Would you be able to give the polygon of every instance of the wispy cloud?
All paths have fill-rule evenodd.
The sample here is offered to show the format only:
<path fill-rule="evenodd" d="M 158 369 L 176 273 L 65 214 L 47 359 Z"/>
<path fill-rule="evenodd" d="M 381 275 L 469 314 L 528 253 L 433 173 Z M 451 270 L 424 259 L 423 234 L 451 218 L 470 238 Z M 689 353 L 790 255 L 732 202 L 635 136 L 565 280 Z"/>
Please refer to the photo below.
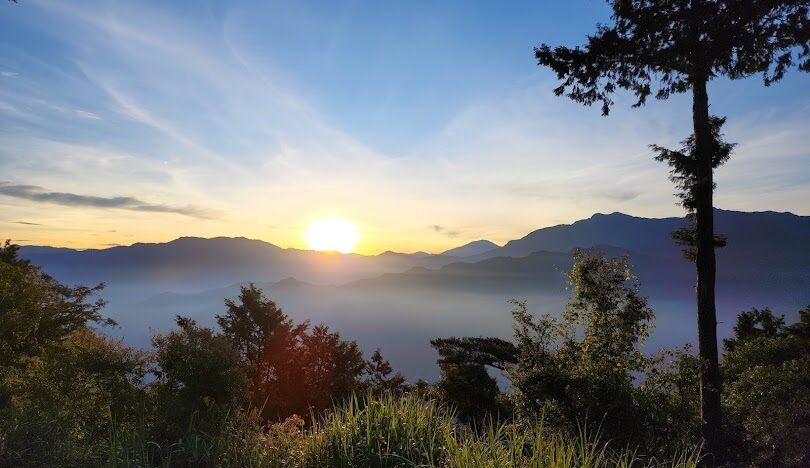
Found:
<path fill-rule="evenodd" d="M 19 75 L 17 72 L 7 71 L 2 71 L 1 73 L 0 71 L 0 76 L 5 77 L 15 77 Z"/>
<path fill-rule="evenodd" d="M 74 110 L 75 116 L 76 115 L 81 118 L 91 120 L 101 120 L 101 117 L 94 113 L 88 111 L 77 109 L 78 110 Z"/>
<path fill-rule="evenodd" d="M 36 185 L 24 185 L 2 184 L 0 188 L 0 195 L 32 201 L 51 203 L 67 206 L 80 207 L 106 208 L 121 209 L 142 212 L 165 213 L 179 214 L 201 219 L 210 219 L 214 216 L 210 211 L 193 206 L 173 206 L 161 204 L 152 204 L 133 197 L 118 196 L 112 197 L 105 197 L 77 194 L 65 192 L 52 192 Z"/>
<path fill-rule="evenodd" d="M 38 223 L 23 221 L 12 221 L 9 223 L 16 224 L 25 225 L 38 226 L 42 226 L 40 225 L 42 224 Z"/>
<path fill-rule="evenodd" d="M 458 237 L 461 233 L 456 230 L 448 230 L 445 226 L 439 225 L 430 225 L 430 229 L 437 233 L 440 233 L 449 238 L 454 238 Z"/>
<path fill-rule="evenodd" d="M 596 192 L 595 196 L 615 201 L 628 201 L 632 200 L 636 198 L 640 195 L 640 192 L 635 190 L 603 190 L 605 191 Z"/>

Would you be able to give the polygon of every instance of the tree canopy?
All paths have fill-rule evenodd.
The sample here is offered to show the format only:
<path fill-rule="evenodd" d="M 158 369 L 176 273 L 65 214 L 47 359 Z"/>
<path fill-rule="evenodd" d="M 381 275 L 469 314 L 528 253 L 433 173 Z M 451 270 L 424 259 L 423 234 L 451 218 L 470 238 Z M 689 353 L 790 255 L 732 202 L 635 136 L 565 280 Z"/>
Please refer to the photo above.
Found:
<path fill-rule="evenodd" d="M 782 79 L 789 68 L 795 65 L 802 71 L 810 71 L 810 2 L 803 0 L 764 1 L 752 0 L 704 0 L 698 1 L 676 0 L 611 0 L 613 25 L 599 25 L 595 34 L 588 36 L 586 45 L 573 48 L 543 44 L 534 50 L 539 65 L 550 67 L 562 82 L 553 92 L 587 105 L 601 103 L 603 114 L 607 115 L 614 102 L 611 95 L 618 89 L 629 90 L 635 97 L 634 107 L 642 106 L 651 95 L 658 99 L 667 99 L 671 94 L 686 92 L 698 80 L 709 80 L 721 75 L 735 80 L 760 73 L 766 85 Z"/>
<path fill-rule="evenodd" d="M 538 64 L 552 69 L 560 81 L 554 92 L 586 105 L 601 103 L 603 116 L 609 114 L 615 91 L 624 90 L 635 95 L 634 107 L 641 107 L 651 95 L 658 99 L 666 99 L 674 93 L 692 92 L 693 149 L 690 159 L 679 158 L 664 150 L 658 155 L 673 164 L 674 180 L 688 188 L 681 200 L 694 213 L 692 226 L 676 234 L 676 240 L 689 245 L 686 253 L 694 259 L 697 273 L 696 296 L 698 324 L 698 351 L 706 365 L 701 369 L 700 390 L 702 400 L 703 436 L 709 455 L 703 464 L 714 465 L 713 454 L 719 451 L 722 420 L 722 382 L 720 372 L 715 301 L 716 260 L 713 210 L 714 170 L 728 155 L 729 147 L 723 146 L 712 132 L 723 123 L 713 123 L 709 113 L 708 81 L 721 76 L 734 80 L 761 73 L 766 86 L 780 80 L 791 67 L 797 66 L 800 71 L 810 72 L 810 0 L 609 0 L 612 10 L 611 25 L 598 25 L 596 33 L 587 37 L 587 44 L 573 48 L 543 44 L 534 50 Z M 689 168 L 689 159 L 695 162 Z"/>

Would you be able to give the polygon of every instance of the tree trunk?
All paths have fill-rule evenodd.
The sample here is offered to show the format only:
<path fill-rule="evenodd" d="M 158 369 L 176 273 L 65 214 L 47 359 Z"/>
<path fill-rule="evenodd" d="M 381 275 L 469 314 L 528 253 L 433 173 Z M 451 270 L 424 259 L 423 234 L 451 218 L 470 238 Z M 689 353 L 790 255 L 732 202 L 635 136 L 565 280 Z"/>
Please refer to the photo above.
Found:
<path fill-rule="evenodd" d="M 696 244 L 698 339 L 698 349 L 703 365 L 700 377 L 700 385 L 702 432 L 705 451 L 708 455 L 706 464 L 710 466 L 714 465 L 717 452 L 720 447 L 721 423 L 721 384 L 716 330 L 717 326 L 715 304 L 715 275 L 716 271 L 713 216 L 713 145 L 711 140 L 706 77 L 699 77 L 693 80 L 693 119 L 695 140 L 697 185 L 695 190 Z"/>

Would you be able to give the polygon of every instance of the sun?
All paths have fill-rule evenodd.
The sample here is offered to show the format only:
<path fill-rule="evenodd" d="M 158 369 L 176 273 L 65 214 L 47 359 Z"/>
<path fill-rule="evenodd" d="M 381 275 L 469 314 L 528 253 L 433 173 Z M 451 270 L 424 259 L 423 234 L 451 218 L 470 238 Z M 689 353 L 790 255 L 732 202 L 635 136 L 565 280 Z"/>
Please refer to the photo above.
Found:
<path fill-rule="evenodd" d="M 306 241 L 310 249 L 317 251 L 336 251 L 345 254 L 353 252 L 359 239 L 359 232 L 356 226 L 350 222 L 342 219 L 320 219 L 311 223 L 306 232 Z"/>

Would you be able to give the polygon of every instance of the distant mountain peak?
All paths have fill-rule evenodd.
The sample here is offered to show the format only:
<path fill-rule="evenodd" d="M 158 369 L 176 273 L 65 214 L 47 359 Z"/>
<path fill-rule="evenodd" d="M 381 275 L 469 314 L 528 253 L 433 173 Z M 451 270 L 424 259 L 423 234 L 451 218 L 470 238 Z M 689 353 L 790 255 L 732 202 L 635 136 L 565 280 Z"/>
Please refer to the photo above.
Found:
<path fill-rule="evenodd" d="M 644 254 L 681 258 L 681 249 L 671 239 L 671 232 L 685 225 L 687 220 L 683 217 L 648 218 L 617 212 L 606 214 L 597 212 L 589 218 L 579 220 L 569 224 L 562 224 L 535 230 L 522 238 L 510 241 L 502 248 L 488 252 L 481 257 L 507 256 L 519 257 L 541 250 L 565 252 L 577 247 L 586 248 L 601 244 L 606 244 Z M 772 211 L 758 212 L 743 212 L 714 208 L 716 232 L 728 235 L 730 245 L 720 253 L 726 255 L 733 251 L 753 252 L 764 249 L 774 249 L 799 250 L 806 245 L 807 232 L 810 227 L 810 217 Z M 779 245 L 774 244 L 773 239 L 779 239 Z"/>
<path fill-rule="evenodd" d="M 281 248 L 273 244 L 262 240 L 246 238 L 242 236 L 234 237 L 219 236 L 210 238 L 195 236 L 182 236 L 166 242 L 137 242 L 130 245 L 116 246 L 111 248 L 132 247 L 166 247 L 187 246 L 194 247 L 224 245 L 253 245 L 267 247 L 277 249 Z M 100 250 L 109 250 L 107 249 L 97 249 Z"/>
<path fill-rule="evenodd" d="M 465 257 L 479 255 L 492 250 L 499 248 L 498 245 L 488 240 L 476 240 L 455 248 L 442 252 L 441 255 L 460 257 Z"/>
<path fill-rule="evenodd" d="M 297 279 L 293 277 L 287 277 L 283 279 L 272 284 L 272 287 L 281 288 L 302 287 L 313 286 L 311 283 L 305 282 Z"/>
<path fill-rule="evenodd" d="M 409 254 L 406 254 L 401 252 L 397 252 L 392 250 L 387 250 L 377 255 L 383 257 L 396 257 L 405 256 Z"/>
<path fill-rule="evenodd" d="M 569 225 L 559 225 L 562 226 L 579 226 L 585 224 L 609 226 L 627 224 L 643 223 L 647 221 L 653 221 L 665 219 L 674 219 L 672 218 L 647 218 L 628 214 L 616 211 L 618 212 L 606 213 L 596 213 L 589 218 L 585 218 L 574 222 Z M 676 219 L 681 220 L 681 218 L 673 218 Z"/>
<path fill-rule="evenodd" d="M 595 213 L 588 219 L 611 218 L 639 218 L 622 212 L 615 211 L 610 213 Z"/>

